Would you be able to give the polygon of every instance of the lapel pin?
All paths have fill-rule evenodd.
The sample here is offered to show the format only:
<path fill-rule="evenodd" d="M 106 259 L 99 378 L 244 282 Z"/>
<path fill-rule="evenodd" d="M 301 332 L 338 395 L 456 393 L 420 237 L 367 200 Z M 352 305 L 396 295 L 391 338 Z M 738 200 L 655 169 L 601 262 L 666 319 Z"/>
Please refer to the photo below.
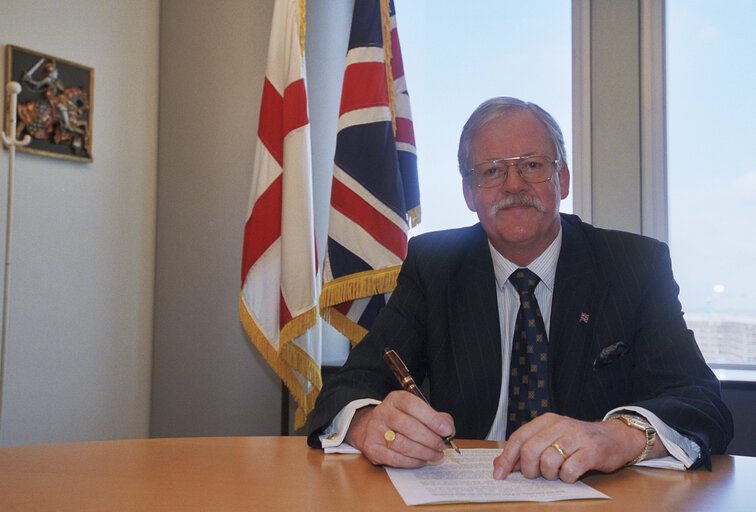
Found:
<path fill-rule="evenodd" d="M 587 324 L 589 320 L 589 315 L 586 313 L 584 312 L 580 314 L 579 322 L 581 322 Z"/>

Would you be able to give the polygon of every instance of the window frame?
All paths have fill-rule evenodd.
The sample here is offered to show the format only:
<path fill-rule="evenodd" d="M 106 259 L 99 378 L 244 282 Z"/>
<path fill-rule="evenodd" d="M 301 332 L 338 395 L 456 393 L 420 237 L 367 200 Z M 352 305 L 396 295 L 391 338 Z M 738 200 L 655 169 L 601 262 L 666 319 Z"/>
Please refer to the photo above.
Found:
<path fill-rule="evenodd" d="M 666 64 L 666 0 L 629 0 L 619 3 L 596 0 L 572 0 L 573 16 L 573 151 L 574 211 L 586 221 L 604 227 L 629 230 L 669 243 L 667 165 Z M 638 101 L 637 119 L 622 119 L 622 122 L 635 122 L 639 125 L 637 179 L 638 190 L 620 190 L 620 182 L 608 176 L 618 168 L 633 169 L 633 159 L 624 159 L 610 169 L 600 163 L 612 162 L 607 156 L 620 147 L 634 150 L 636 142 L 633 138 L 608 140 L 593 129 L 599 124 L 601 129 L 613 122 L 601 112 L 611 110 L 612 103 L 628 97 Z M 593 86 L 607 79 L 600 74 L 591 50 L 605 48 L 617 43 L 608 39 L 612 34 L 611 23 L 621 23 L 623 27 L 636 31 L 638 46 L 637 60 L 631 58 L 619 65 L 632 69 L 637 66 L 637 84 L 628 79 L 618 85 L 620 89 L 613 97 Z M 710 366 L 722 381 L 756 382 L 756 363 L 723 363 L 709 362 Z M 639 216 L 641 224 L 633 230 L 633 222 L 626 223 L 616 214 L 617 210 L 628 217 Z M 611 207 L 597 200 L 601 195 L 612 197 Z"/>

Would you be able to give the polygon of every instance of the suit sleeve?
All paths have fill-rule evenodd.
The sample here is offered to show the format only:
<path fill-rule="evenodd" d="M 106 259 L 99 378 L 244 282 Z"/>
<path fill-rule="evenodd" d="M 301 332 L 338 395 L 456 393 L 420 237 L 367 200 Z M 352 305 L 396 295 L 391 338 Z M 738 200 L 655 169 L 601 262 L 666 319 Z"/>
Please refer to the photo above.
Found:
<path fill-rule="evenodd" d="M 380 313 L 368 334 L 351 351 L 344 365 L 325 385 L 318 397 L 308 426 L 308 444 L 316 449 L 320 447 L 319 435 L 324 431 L 343 407 L 354 400 L 365 398 L 383 400 L 388 393 L 401 388 L 381 356 L 387 345 L 395 349 L 406 363 L 416 381 L 422 384 L 425 365 L 422 360 L 422 347 L 425 330 L 425 303 L 422 279 L 417 262 L 420 258 L 412 239 L 408 247 L 408 253 L 397 280 L 397 285 L 387 304 Z"/>
<path fill-rule="evenodd" d="M 633 385 L 634 405 L 647 408 L 673 429 L 697 442 L 701 447 L 701 463 L 710 468 L 710 453 L 723 453 L 733 434 L 732 416 L 722 400 L 719 383 L 700 352 L 692 331 L 687 328 L 678 297 L 679 289 L 673 278 L 669 253 L 666 244 L 655 244 L 655 249 L 645 277 L 636 326 Z"/>

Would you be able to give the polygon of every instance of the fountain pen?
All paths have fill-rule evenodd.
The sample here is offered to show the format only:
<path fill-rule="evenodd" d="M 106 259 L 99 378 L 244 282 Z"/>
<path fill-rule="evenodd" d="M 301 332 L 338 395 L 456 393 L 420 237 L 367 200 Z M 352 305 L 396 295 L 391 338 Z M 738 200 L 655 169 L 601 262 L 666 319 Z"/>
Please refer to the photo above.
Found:
<path fill-rule="evenodd" d="M 386 362 L 403 388 L 405 390 L 422 399 L 430 405 L 428 401 L 422 393 L 411 376 L 405 364 L 396 352 L 390 348 L 384 348 L 383 358 Z M 453 439 L 453 434 L 442 438 L 445 444 L 456 451 L 459 455 L 461 453 Z"/>

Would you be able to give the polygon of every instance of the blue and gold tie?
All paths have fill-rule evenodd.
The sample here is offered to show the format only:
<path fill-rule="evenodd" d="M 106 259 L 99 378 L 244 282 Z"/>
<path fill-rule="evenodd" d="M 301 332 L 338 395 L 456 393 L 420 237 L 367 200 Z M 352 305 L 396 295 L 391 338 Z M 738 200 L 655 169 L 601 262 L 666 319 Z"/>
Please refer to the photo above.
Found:
<path fill-rule="evenodd" d="M 534 292 L 540 278 L 527 268 L 519 268 L 508 277 L 520 296 L 520 307 L 516 318 L 510 367 L 507 427 L 506 438 L 524 423 L 549 410 L 548 381 L 548 365 L 547 356 L 548 348 L 547 337 L 543 320 Z"/>

